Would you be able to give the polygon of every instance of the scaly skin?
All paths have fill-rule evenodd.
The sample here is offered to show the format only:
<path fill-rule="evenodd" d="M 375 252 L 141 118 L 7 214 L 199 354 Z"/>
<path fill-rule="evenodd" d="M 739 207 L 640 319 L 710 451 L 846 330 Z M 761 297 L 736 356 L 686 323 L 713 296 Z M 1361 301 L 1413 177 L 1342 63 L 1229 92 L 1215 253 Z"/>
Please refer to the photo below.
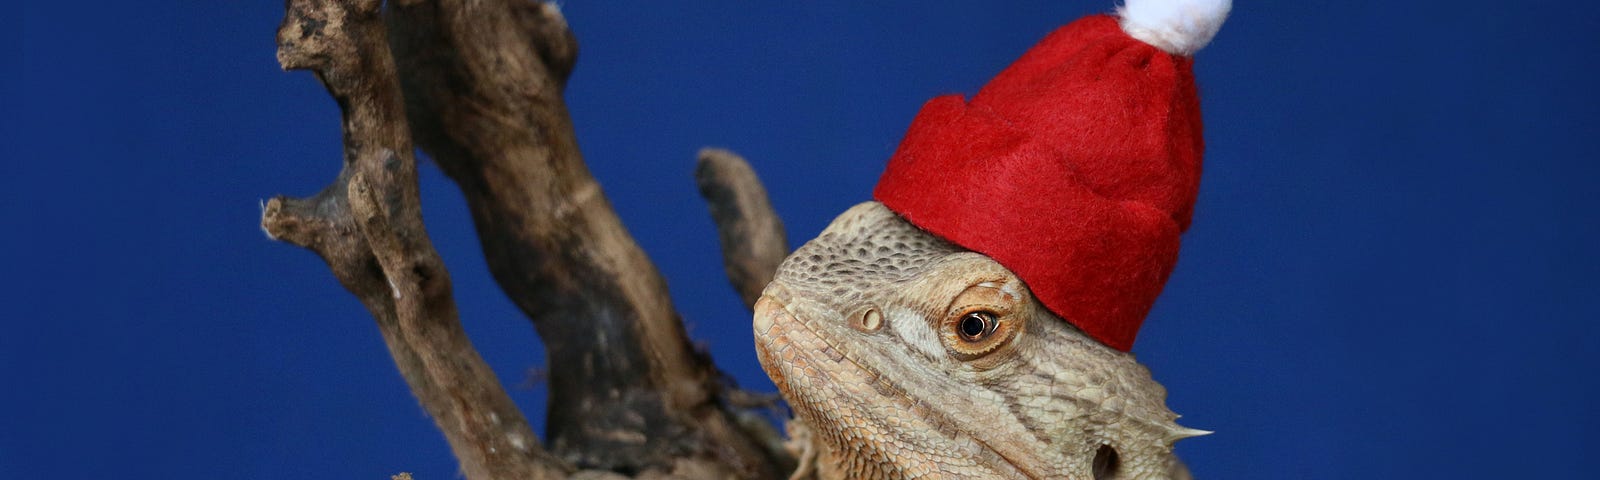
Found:
<path fill-rule="evenodd" d="M 1008 478 L 1129 479 L 1187 478 L 1187 472 L 1170 450 L 1176 440 L 1205 433 L 1175 425 L 1176 416 L 1164 405 L 1165 391 L 1132 356 L 1099 344 L 1042 307 L 1014 274 L 986 256 L 961 249 L 917 229 L 874 201 L 854 206 L 786 260 L 756 306 L 754 330 L 761 363 L 821 448 L 814 466 L 820 479 Z M 982 334 L 964 337 L 960 331 L 969 314 L 992 320 Z"/>

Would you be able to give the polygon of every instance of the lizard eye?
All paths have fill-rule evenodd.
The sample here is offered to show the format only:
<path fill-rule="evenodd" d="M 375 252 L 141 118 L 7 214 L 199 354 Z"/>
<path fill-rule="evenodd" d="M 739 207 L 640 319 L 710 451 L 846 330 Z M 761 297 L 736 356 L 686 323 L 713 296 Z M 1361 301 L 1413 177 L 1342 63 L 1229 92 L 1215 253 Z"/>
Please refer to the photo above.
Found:
<path fill-rule="evenodd" d="M 994 314 L 986 311 L 975 311 L 965 314 L 961 319 L 957 327 L 961 339 L 968 342 L 978 342 L 983 340 L 994 332 L 997 322 Z"/>
<path fill-rule="evenodd" d="M 974 368 L 983 370 L 1002 364 L 1009 355 L 990 355 L 1013 350 L 1006 348 L 1023 330 L 1028 320 L 1022 295 L 1006 287 L 1003 279 L 979 279 L 953 298 L 945 312 L 932 327 L 936 329 L 941 342 L 948 352 L 957 360 L 968 363 Z"/>
<path fill-rule="evenodd" d="M 949 351 L 963 361 L 977 359 L 1004 347 L 1015 334 L 1019 326 L 1008 321 L 1002 321 L 1003 318 L 1011 318 L 986 309 L 973 309 L 949 318 L 943 325 L 942 332 L 943 342 Z"/>

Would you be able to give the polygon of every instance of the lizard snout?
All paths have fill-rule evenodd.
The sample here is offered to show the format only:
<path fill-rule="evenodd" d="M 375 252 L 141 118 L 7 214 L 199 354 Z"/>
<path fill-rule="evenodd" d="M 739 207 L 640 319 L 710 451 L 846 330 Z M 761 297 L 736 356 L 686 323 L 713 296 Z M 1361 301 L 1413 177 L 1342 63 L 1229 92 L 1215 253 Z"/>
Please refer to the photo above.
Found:
<path fill-rule="evenodd" d="M 772 282 L 767 286 L 762 295 L 752 308 L 754 312 L 753 331 L 759 335 L 765 335 L 772 327 L 777 317 L 789 315 L 786 307 L 791 297 L 787 289 L 777 282 Z"/>

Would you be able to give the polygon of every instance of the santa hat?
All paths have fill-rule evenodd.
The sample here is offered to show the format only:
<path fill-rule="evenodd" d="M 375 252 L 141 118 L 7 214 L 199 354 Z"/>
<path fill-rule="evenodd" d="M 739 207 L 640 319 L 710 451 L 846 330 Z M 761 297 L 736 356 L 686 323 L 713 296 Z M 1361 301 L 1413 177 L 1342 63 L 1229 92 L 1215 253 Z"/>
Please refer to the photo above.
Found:
<path fill-rule="evenodd" d="M 1180 235 L 1189 225 L 1201 169 L 1201 121 L 1190 56 L 1210 40 L 1230 10 L 1230 0 L 1128 0 L 1115 16 L 1089 16 L 1057 29 L 988 83 L 970 102 L 957 94 L 930 99 L 918 114 L 875 189 L 875 198 L 913 224 L 958 245 L 989 256 L 1017 274 L 1045 307 L 1107 346 L 1129 351 L 1139 328 L 1176 262 Z"/>

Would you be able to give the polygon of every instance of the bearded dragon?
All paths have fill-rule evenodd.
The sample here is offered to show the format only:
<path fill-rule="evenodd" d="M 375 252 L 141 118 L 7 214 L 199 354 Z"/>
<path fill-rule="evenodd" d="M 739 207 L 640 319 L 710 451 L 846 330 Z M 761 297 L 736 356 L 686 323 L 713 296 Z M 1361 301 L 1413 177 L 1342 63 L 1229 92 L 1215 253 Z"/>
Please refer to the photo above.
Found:
<path fill-rule="evenodd" d="M 1005 478 L 1130 479 L 1188 478 L 1188 471 L 1171 452 L 1175 440 L 1210 433 L 1178 426 L 1165 403 L 1166 392 L 1132 356 L 1101 344 L 1046 310 L 1012 272 L 984 255 L 968 251 L 918 229 L 875 201 L 851 208 L 784 261 L 756 304 L 753 325 L 759 360 L 797 415 L 796 426 L 811 434 L 816 452 L 796 475 L 823 479 Z"/>

